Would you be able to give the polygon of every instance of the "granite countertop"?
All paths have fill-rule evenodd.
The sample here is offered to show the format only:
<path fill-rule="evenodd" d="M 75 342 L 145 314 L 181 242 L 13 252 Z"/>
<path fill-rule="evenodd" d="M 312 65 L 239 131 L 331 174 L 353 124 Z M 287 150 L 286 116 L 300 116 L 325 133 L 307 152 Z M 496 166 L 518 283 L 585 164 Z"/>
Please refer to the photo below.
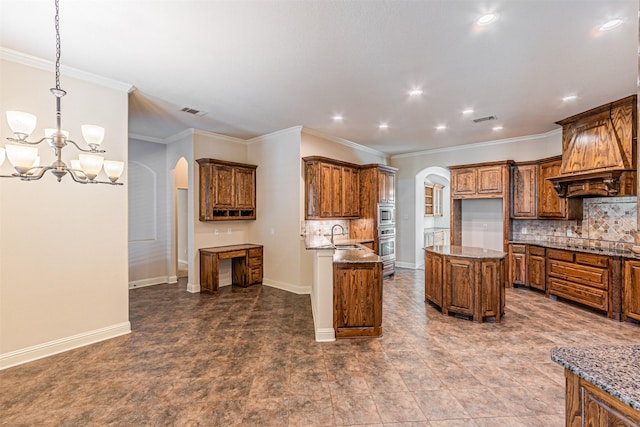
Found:
<path fill-rule="evenodd" d="M 336 245 L 358 245 L 361 243 L 372 242 L 374 239 L 334 239 L 335 245 L 326 237 L 321 235 L 314 235 L 310 236 L 305 236 L 305 245 L 307 250 L 334 250 L 334 262 L 345 263 L 374 262 L 382 262 L 381 258 L 371 249 L 361 246 L 362 249 L 344 249 L 336 250 Z"/>
<path fill-rule="evenodd" d="M 373 251 L 367 248 L 362 249 L 342 250 L 336 250 L 334 254 L 333 261 L 335 263 L 353 263 L 376 262 L 382 262 L 382 259 Z"/>
<path fill-rule="evenodd" d="M 514 240 L 509 243 L 532 245 L 554 249 L 569 250 L 579 252 L 592 253 L 610 256 L 614 256 L 640 259 L 640 255 L 628 250 L 613 250 L 608 248 L 580 245 L 569 245 L 557 243 L 532 240 Z"/>
<path fill-rule="evenodd" d="M 489 258 L 504 258 L 507 254 L 503 252 L 487 249 L 467 246 L 447 245 L 437 245 L 435 246 L 425 247 L 424 250 L 443 255 L 448 255 L 469 258 L 476 258 L 480 259 Z"/>
<path fill-rule="evenodd" d="M 636 410 L 640 411 L 640 345 L 605 345 L 592 347 L 565 347 L 552 349 L 551 359 L 555 362 L 582 378 L 588 381 Z"/>

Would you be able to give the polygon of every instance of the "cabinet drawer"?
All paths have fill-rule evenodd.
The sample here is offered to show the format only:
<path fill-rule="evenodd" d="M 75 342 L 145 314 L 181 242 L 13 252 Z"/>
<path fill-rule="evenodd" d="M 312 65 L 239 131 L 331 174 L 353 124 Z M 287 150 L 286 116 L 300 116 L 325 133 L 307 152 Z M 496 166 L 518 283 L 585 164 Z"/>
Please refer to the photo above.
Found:
<path fill-rule="evenodd" d="M 575 253 L 575 262 L 586 265 L 590 266 L 607 267 L 609 258 L 606 256 L 594 254 L 582 253 Z"/>
<path fill-rule="evenodd" d="M 563 250 L 551 249 L 547 249 L 546 254 L 547 254 L 547 258 L 551 259 L 555 259 L 573 262 L 575 253 L 573 252 Z"/>
<path fill-rule="evenodd" d="M 224 259 L 237 258 L 246 257 L 246 250 L 238 250 L 234 251 L 224 252 L 219 253 L 219 259 Z"/>
<path fill-rule="evenodd" d="M 574 301 L 605 311 L 608 309 L 607 305 L 607 295 L 605 291 L 588 286 L 584 286 L 579 284 L 566 281 L 558 278 L 553 277 L 548 280 L 547 285 L 550 290 L 550 294 L 554 295 Z"/>
<path fill-rule="evenodd" d="M 256 268 L 250 268 L 249 271 L 248 284 L 250 284 L 261 283 L 263 275 L 262 266 L 260 266 Z"/>
<path fill-rule="evenodd" d="M 262 257 L 249 257 L 248 261 L 248 265 L 251 267 L 258 267 L 262 266 Z"/>
<path fill-rule="evenodd" d="M 249 256 L 250 257 L 261 257 L 262 255 L 262 248 L 254 248 L 248 250 Z"/>
<path fill-rule="evenodd" d="M 511 248 L 512 253 L 522 253 L 522 254 L 526 253 L 526 245 L 522 244 L 513 244 L 512 243 Z"/>
<path fill-rule="evenodd" d="M 530 255 L 545 256 L 545 248 L 537 246 L 529 246 L 529 253 Z"/>
<path fill-rule="evenodd" d="M 551 276 L 555 276 L 560 278 L 564 278 L 570 281 L 579 283 L 584 285 L 596 287 L 602 289 L 608 290 L 608 269 L 579 265 L 555 260 L 549 260 L 548 273 Z"/>

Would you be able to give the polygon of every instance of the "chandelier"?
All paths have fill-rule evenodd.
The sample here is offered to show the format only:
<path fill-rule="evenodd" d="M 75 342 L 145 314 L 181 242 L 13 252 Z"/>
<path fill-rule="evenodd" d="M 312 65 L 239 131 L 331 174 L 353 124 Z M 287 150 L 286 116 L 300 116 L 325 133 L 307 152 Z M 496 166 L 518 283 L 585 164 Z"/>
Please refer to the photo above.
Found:
<path fill-rule="evenodd" d="M 61 98 L 67 93 L 60 86 L 60 42 L 59 19 L 59 0 L 55 0 L 56 59 L 55 68 L 56 87 L 50 90 L 56 100 L 56 129 L 44 129 L 44 137 L 36 141 L 27 141 L 28 137 L 35 130 L 37 117 L 31 114 L 17 111 L 6 111 L 6 118 L 14 136 L 5 138 L 15 144 L 6 144 L 5 148 L 0 148 L 0 166 L 5 162 L 5 155 L 16 171 L 10 175 L 0 175 L 3 178 L 18 178 L 24 181 L 33 181 L 41 179 L 48 170 L 60 181 L 68 173 L 75 182 L 86 184 L 101 184 L 124 185 L 117 181 L 124 170 L 124 161 L 105 160 L 98 153 L 106 152 L 99 149 L 104 137 L 104 128 L 94 125 L 81 125 L 82 134 L 89 148 L 82 148 L 75 142 L 69 138 L 69 133 L 61 128 Z M 54 151 L 56 159 L 50 166 L 41 166 L 36 145 L 46 141 Z M 62 149 L 70 143 L 84 154 L 79 154 L 78 159 L 70 160 L 69 166 L 62 161 Z M 110 181 L 101 181 L 96 179 L 102 168 Z"/>

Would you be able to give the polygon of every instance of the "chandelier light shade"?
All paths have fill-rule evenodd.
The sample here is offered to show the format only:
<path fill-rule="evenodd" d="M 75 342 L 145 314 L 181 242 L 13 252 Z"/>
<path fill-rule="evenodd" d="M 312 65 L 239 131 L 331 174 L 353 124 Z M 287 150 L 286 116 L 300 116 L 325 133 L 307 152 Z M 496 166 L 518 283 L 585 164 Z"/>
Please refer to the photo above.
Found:
<path fill-rule="evenodd" d="M 67 173 L 76 183 L 89 184 L 101 184 L 124 185 L 118 181 L 124 170 L 124 162 L 105 159 L 98 154 L 106 151 L 98 149 L 105 138 L 105 128 L 92 124 L 81 125 L 81 131 L 84 139 L 89 148 L 82 148 L 74 141 L 69 138 L 69 132 L 61 129 L 61 98 L 67 94 L 60 87 L 60 41 L 59 18 L 59 0 L 55 0 L 55 25 L 56 39 L 55 88 L 50 89 L 56 101 L 56 129 L 44 129 L 45 136 L 39 140 L 33 141 L 28 140 L 29 136 L 33 133 L 36 127 L 37 119 L 33 114 L 17 111 L 6 111 L 6 119 L 14 136 L 5 138 L 14 144 L 6 144 L 6 150 L 0 147 L 0 167 L 4 162 L 6 156 L 17 172 L 10 175 L 0 175 L 0 178 L 18 178 L 24 181 L 33 181 L 41 179 L 48 170 L 60 181 Z M 37 146 L 45 140 L 54 152 L 56 159 L 50 166 L 41 166 Z M 79 160 L 69 160 L 70 168 L 62 159 L 63 149 L 69 144 L 73 145 L 79 151 L 88 154 L 79 154 Z M 102 181 L 96 179 L 103 168 L 103 164 L 108 181 Z"/>
<path fill-rule="evenodd" d="M 38 155 L 38 151 L 36 147 L 21 145 L 6 144 L 6 154 L 9 161 L 19 174 L 26 174 L 33 166 Z"/>

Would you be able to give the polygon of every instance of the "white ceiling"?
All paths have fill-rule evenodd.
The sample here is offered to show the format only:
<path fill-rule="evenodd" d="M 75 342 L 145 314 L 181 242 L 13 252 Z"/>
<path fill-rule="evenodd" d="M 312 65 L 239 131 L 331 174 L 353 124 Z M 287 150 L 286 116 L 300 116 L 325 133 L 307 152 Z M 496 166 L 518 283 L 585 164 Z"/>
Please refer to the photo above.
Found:
<path fill-rule="evenodd" d="M 247 139 L 300 124 L 392 154 L 543 133 L 558 128 L 554 121 L 636 92 L 638 63 L 638 0 L 555 0 L 439 1 L 343 0 L 255 1 L 133 0 L 60 0 L 62 64 L 131 84 L 138 88 L 130 97 L 129 133 L 162 139 L 192 127 Z M 0 46 L 52 61 L 55 57 L 54 0 L 0 0 Z M 488 27 L 477 27 L 474 20 L 487 11 L 499 12 L 499 21 Z M 597 28 L 611 17 L 624 17 L 623 25 L 604 34 Z M 208 112 L 204 117 L 194 117 L 178 111 L 184 106 Z M 474 124 L 470 119 L 495 114 L 497 121 Z M 425 93 L 417 99 L 409 98 L 407 91 L 420 86 Z M 577 93 L 578 100 L 563 104 L 562 96 Z M 332 123 L 334 113 L 344 114 L 343 123 Z M 473 107 L 476 113 L 463 117 L 461 110 Z M 385 132 L 376 127 L 382 120 L 390 124 Z M 449 129 L 437 132 L 434 126 L 444 123 Z M 503 131 L 491 131 L 498 124 L 504 126 Z"/>

